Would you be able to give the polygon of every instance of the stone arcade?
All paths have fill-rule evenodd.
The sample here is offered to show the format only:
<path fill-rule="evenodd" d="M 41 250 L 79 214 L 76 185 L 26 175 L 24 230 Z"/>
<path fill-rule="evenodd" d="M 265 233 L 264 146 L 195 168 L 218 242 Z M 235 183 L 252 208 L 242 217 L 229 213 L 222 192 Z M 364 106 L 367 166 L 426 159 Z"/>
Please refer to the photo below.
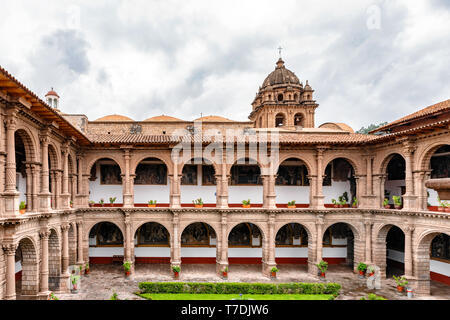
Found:
<path fill-rule="evenodd" d="M 348 264 L 354 271 L 359 261 L 379 265 L 383 277 L 404 273 L 418 294 L 430 294 L 430 279 L 450 284 L 450 214 L 438 210 L 437 191 L 445 201 L 450 179 L 450 100 L 437 103 L 389 124 L 368 135 L 358 134 L 345 124 L 329 122 L 316 127 L 314 117 L 318 105 L 313 98 L 314 91 L 307 80 L 304 85 L 295 74 L 287 69 L 280 57 L 275 69 L 264 81 L 252 104 L 249 121 L 234 121 L 214 115 L 187 121 L 164 115 L 138 121 L 114 114 L 91 122 L 85 115 L 63 114 L 64 105 L 55 91 L 49 91 L 44 102 L 6 71 L 0 68 L 0 119 L 3 124 L 0 131 L 0 299 L 46 298 L 50 291 L 68 292 L 69 266 L 112 262 L 117 259 L 141 263 L 165 263 L 170 266 L 194 263 L 215 263 L 217 273 L 230 264 L 260 264 L 262 273 L 268 276 L 272 267 L 282 264 L 305 264 L 309 273 L 317 275 L 316 263 L 323 259 L 332 264 Z M 278 160 L 266 163 L 248 147 L 254 136 L 278 137 Z M 172 157 L 172 150 L 181 142 L 205 152 L 215 137 L 225 137 L 228 130 L 239 133 L 234 140 L 211 152 L 195 153 L 188 160 L 183 150 L 179 158 Z M 331 201 L 340 197 L 351 205 L 355 197 L 359 205 L 335 208 Z M 401 196 L 402 208 L 394 209 L 392 196 Z M 203 198 L 204 208 L 195 208 L 192 200 Z M 230 149 L 235 160 L 229 164 L 224 158 Z M 252 208 L 242 208 L 241 201 L 251 199 Z M 269 138 L 268 149 L 272 154 L 276 148 Z M 156 200 L 157 206 L 153 208 L 146 206 L 149 200 Z M 20 202 L 26 203 L 26 212 L 20 213 Z M 287 208 L 287 203 L 294 200 L 297 208 Z M 237 145 L 246 145 L 246 151 L 239 153 Z M 384 198 L 389 198 L 389 208 L 383 205 Z M 109 197 L 116 198 L 116 203 L 109 204 Z"/>

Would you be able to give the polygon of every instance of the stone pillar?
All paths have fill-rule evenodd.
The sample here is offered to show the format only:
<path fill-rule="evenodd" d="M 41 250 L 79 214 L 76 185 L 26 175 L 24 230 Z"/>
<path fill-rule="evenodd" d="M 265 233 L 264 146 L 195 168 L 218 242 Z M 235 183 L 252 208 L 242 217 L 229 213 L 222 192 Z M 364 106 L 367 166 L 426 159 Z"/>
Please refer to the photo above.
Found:
<path fill-rule="evenodd" d="M 228 227 L 227 220 L 227 213 L 223 212 L 222 211 L 221 220 L 221 243 L 220 250 L 221 248 L 220 257 L 220 261 L 216 268 L 216 271 L 219 275 L 223 269 L 229 265 L 228 260 L 228 235 L 227 231 Z"/>
<path fill-rule="evenodd" d="M 317 180 L 317 176 L 315 175 L 311 175 L 311 174 L 307 176 L 309 180 L 309 207 L 314 208 L 316 207 L 315 203 L 316 201 L 314 197 L 315 193 L 316 195 Z"/>
<path fill-rule="evenodd" d="M 13 108 L 7 110 L 6 127 L 6 141 L 7 147 L 6 160 L 5 191 L 3 194 L 5 202 L 5 210 L 6 216 L 14 216 L 19 215 L 19 193 L 16 189 L 16 170 L 15 147 L 15 134 L 17 123 L 17 110 Z"/>
<path fill-rule="evenodd" d="M 410 280 L 413 276 L 413 269 L 412 248 L 412 234 L 414 230 L 414 226 L 407 226 L 405 229 L 405 253 L 404 257 L 405 277 Z"/>
<path fill-rule="evenodd" d="M 366 181 L 366 195 L 373 195 L 373 184 L 372 169 L 373 157 L 371 156 L 366 156 L 366 176 L 367 174 Z"/>
<path fill-rule="evenodd" d="M 383 204 L 385 197 L 385 184 L 387 176 L 387 174 L 381 174 L 378 176 L 379 180 L 379 188 L 380 198 L 379 207 L 382 208 L 383 208 Z"/>
<path fill-rule="evenodd" d="M 409 142 L 405 142 L 404 147 L 405 162 L 406 166 L 405 167 L 405 179 L 406 191 L 403 197 L 403 210 L 412 210 L 416 209 L 415 203 L 416 197 L 414 194 L 414 183 L 412 171 L 412 161 L 413 153 L 415 149 Z"/>
<path fill-rule="evenodd" d="M 223 208 L 228 208 L 228 199 L 229 201 L 228 194 L 228 187 L 229 183 L 230 175 L 227 174 L 227 168 L 226 161 L 223 159 L 221 167 L 222 169 L 221 189 L 220 203 L 220 207 Z"/>
<path fill-rule="evenodd" d="M 49 142 L 48 131 L 41 134 L 40 138 L 41 146 L 41 161 L 42 165 L 41 170 L 41 180 L 40 205 L 41 211 L 49 211 L 51 208 L 51 194 L 49 188 L 49 173 L 48 150 L 48 146 Z"/>
<path fill-rule="evenodd" d="M 171 266 L 181 266 L 180 247 L 179 224 L 179 218 L 178 213 L 173 213 L 173 232 L 172 247 L 172 251 Z"/>
<path fill-rule="evenodd" d="M 123 184 L 123 203 L 124 207 L 134 207 L 133 195 L 133 191 L 131 190 L 130 173 L 130 161 L 131 157 L 129 148 L 125 148 L 124 151 L 125 168 L 125 172 L 122 175 L 122 179 L 124 179 Z"/>
<path fill-rule="evenodd" d="M 316 249 L 316 258 L 317 264 L 322 260 L 323 242 L 323 225 L 324 227 L 323 215 L 319 215 L 316 222 L 316 232 L 317 240 Z"/>
<path fill-rule="evenodd" d="M 69 182 L 69 175 L 68 156 L 69 154 L 67 146 L 66 146 L 62 148 L 63 162 L 63 168 L 62 189 L 62 193 L 61 198 L 62 202 L 61 207 L 63 209 L 69 209 L 70 207 L 70 203 Z"/>
<path fill-rule="evenodd" d="M 367 264 L 371 264 L 372 262 L 372 228 L 373 222 L 366 220 L 365 222 L 364 220 L 365 228 L 365 263 Z"/>
<path fill-rule="evenodd" d="M 6 256 L 6 283 L 5 300 L 16 300 L 15 272 L 15 256 L 17 245 L 15 244 L 5 244 L 2 246 Z"/>
<path fill-rule="evenodd" d="M 261 177 L 263 181 L 263 207 L 267 209 L 275 209 L 276 207 L 276 203 L 275 182 L 275 176 L 273 175 L 262 175 Z"/>
<path fill-rule="evenodd" d="M 414 178 L 414 185 L 417 187 L 415 188 L 417 200 L 416 205 L 417 209 L 422 210 L 428 210 L 428 200 L 427 189 L 425 185 L 425 181 L 430 177 L 431 171 L 432 170 L 418 170 L 420 171 L 415 171 L 413 172 Z"/>
<path fill-rule="evenodd" d="M 275 225 L 275 215 L 276 214 L 272 213 L 269 215 L 268 228 L 269 226 L 268 238 L 266 242 L 267 246 L 267 258 L 266 265 L 263 271 L 264 275 L 270 276 L 270 272 L 273 267 L 276 267 L 275 254 L 275 237 L 274 233 Z"/>
<path fill-rule="evenodd" d="M 69 271 L 69 238 L 68 233 L 70 228 L 70 224 L 64 224 L 61 226 L 62 236 L 62 260 L 61 258 L 62 265 L 61 269 L 62 267 L 60 286 L 60 290 L 63 292 L 68 292 L 70 288 L 69 279 L 70 276 Z"/>
<path fill-rule="evenodd" d="M 41 241 L 41 258 L 40 281 L 40 289 L 39 296 L 48 296 L 49 292 L 49 243 L 50 231 L 46 229 L 39 233 Z"/>
<path fill-rule="evenodd" d="M 84 262 L 83 257 L 84 259 L 83 250 L 83 223 L 84 222 L 81 221 L 77 222 L 77 227 L 78 231 L 77 238 L 77 265 L 80 265 L 84 267 Z"/>
<path fill-rule="evenodd" d="M 27 212 L 38 211 L 33 207 L 32 190 L 33 179 L 32 172 L 32 164 L 28 163 L 25 164 L 26 168 L 26 198 Z"/>
<path fill-rule="evenodd" d="M 173 172 L 175 173 L 173 175 L 169 175 L 170 187 L 170 207 L 175 208 L 179 208 L 181 207 L 180 198 L 181 194 L 180 193 L 180 180 L 177 172 Z M 175 166 L 174 164 L 175 168 L 176 170 L 176 164 Z"/>
<path fill-rule="evenodd" d="M 33 211 L 39 211 L 40 204 L 39 201 L 39 165 L 35 163 L 31 165 L 32 188 L 31 194 Z"/>
<path fill-rule="evenodd" d="M 315 194 L 313 194 L 314 203 L 313 208 L 316 209 L 325 209 L 324 205 L 323 184 L 323 154 L 325 150 L 325 148 L 319 147 L 317 148 L 316 161 L 316 167 L 317 165 L 316 172 L 316 183 Z"/>

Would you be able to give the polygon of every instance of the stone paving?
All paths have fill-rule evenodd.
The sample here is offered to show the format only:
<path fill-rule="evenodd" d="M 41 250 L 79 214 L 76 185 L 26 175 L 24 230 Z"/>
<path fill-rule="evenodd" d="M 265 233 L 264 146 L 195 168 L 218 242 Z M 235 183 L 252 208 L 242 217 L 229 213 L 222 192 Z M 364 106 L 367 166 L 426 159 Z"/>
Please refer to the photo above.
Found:
<path fill-rule="evenodd" d="M 92 265 L 89 276 L 82 276 L 80 288 L 78 294 L 55 294 L 62 300 L 108 300 L 115 291 L 120 299 L 137 300 L 143 300 L 134 294 L 138 290 L 138 283 L 144 281 L 174 281 L 168 264 L 143 264 L 136 266 L 134 275 L 126 279 L 121 265 Z M 193 264 L 191 265 L 183 265 L 180 275 L 180 281 L 202 282 L 220 282 L 225 281 L 234 282 L 323 282 L 318 277 L 308 274 L 305 265 L 280 265 L 276 280 L 270 280 L 261 274 L 261 265 L 231 265 L 229 269 L 228 280 L 222 280 L 215 272 L 215 265 L 207 265 Z M 346 266 L 330 266 L 325 281 L 336 282 L 342 285 L 341 293 L 335 300 L 357 300 L 371 292 L 391 300 L 409 299 L 404 295 L 397 294 L 395 283 L 392 279 L 382 280 L 382 288 L 378 290 L 367 290 L 365 279 L 361 279 Z M 434 299 L 441 300 L 450 300 L 450 286 L 432 281 L 432 296 L 415 297 L 414 300 Z"/>

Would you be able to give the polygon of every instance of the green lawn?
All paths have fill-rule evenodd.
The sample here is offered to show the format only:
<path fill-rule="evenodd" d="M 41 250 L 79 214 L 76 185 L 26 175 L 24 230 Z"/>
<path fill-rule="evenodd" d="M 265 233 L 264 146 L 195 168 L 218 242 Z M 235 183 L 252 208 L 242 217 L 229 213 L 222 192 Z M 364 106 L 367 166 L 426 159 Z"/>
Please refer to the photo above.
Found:
<path fill-rule="evenodd" d="M 145 299 L 154 300 L 230 300 L 234 298 L 239 299 L 239 295 L 235 294 L 174 294 L 147 293 L 143 294 L 137 294 Z M 333 295 L 321 294 L 304 295 L 302 294 L 268 294 L 264 295 L 258 294 L 247 294 L 243 296 L 244 299 L 249 298 L 255 300 L 332 300 L 334 299 Z"/>

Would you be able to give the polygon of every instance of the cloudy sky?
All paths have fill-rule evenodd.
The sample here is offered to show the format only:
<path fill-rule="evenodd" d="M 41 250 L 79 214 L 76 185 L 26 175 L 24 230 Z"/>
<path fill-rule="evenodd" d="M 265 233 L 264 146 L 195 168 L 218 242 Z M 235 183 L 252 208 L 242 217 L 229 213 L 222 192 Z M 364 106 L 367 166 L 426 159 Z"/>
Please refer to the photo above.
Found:
<path fill-rule="evenodd" d="M 0 64 L 41 97 L 53 86 L 61 97 L 61 110 L 70 113 L 84 113 L 92 120 L 108 114 L 122 114 L 138 120 L 165 113 L 190 121 L 202 115 L 216 114 L 236 120 L 246 121 L 251 109 L 251 102 L 266 76 L 274 69 L 278 55 L 277 46 L 283 46 L 282 55 L 287 67 L 304 82 L 307 78 L 315 91 L 315 98 L 320 105 L 316 114 L 316 125 L 329 121 L 345 122 L 356 130 L 371 123 L 390 121 L 429 105 L 450 98 L 450 0 L 405 1 L 296 1 L 204 0 L 190 1 L 152 0 L 38 1 L 2 0 L 0 26 Z"/>

